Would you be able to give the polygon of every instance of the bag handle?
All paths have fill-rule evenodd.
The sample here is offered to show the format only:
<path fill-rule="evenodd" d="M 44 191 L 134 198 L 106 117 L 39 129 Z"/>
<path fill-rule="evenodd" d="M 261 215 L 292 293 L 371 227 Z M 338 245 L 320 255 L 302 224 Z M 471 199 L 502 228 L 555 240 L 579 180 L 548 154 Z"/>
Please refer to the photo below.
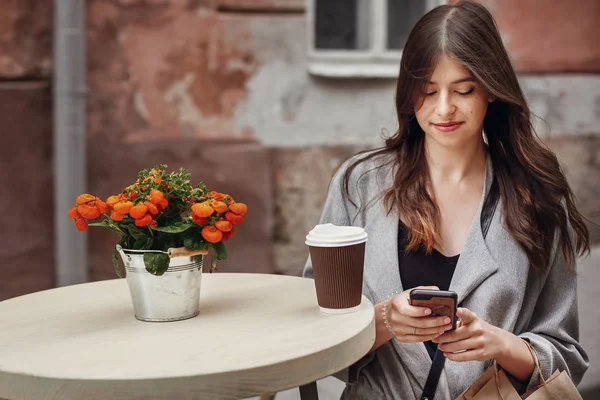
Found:
<path fill-rule="evenodd" d="M 496 360 L 494 359 L 492 365 L 493 363 L 495 381 L 496 385 L 496 389 L 498 393 L 498 394 L 502 400 L 505 400 L 503 395 L 500 389 L 500 380 L 498 370 L 498 366 Z"/>
<path fill-rule="evenodd" d="M 527 340 L 521 339 L 527 346 L 534 360 L 534 364 L 535 364 L 534 368 L 538 370 L 540 381 L 543 384 L 540 386 L 546 385 L 546 382 L 541 371 L 539 360 L 537 353 L 532 345 Z M 496 385 L 496 389 L 501 399 L 505 400 L 501 392 L 499 378 L 497 361 L 494 358 L 492 361 L 494 369 L 495 381 Z"/>
<path fill-rule="evenodd" d="M 523 341 L 527 346 L 534 360 L 534 365 L 535 363 L 534 369 L 537 369 L 539 375 L 540 381 L 543 385 L 546 385 L 547 383 L 541 371 L 541 368 L 538 356 L 536 351 L 532 344 L 528 341 L 524 339 L 522 339 Z"/>

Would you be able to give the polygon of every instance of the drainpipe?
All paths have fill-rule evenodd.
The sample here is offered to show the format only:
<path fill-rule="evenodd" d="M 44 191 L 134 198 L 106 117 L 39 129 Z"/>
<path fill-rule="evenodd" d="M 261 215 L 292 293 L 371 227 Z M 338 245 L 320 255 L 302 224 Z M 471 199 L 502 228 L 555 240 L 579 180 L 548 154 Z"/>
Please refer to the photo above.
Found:
<path fill-rule="evenodd" d="M 67 216 L 68 209 L 74 205 L 75 197 L 86 191 L 86 152 L 85 107 L 86 84 L 85 79 L 85 18 L 86 0 L 54 0 L 54 22 L 53 51 L 54 68 L 53 91 L 54 173 L 55 281 L 58 287 L 88 281 L 87 249 L 87 234 L 77 231 L 72 221 Z"/>

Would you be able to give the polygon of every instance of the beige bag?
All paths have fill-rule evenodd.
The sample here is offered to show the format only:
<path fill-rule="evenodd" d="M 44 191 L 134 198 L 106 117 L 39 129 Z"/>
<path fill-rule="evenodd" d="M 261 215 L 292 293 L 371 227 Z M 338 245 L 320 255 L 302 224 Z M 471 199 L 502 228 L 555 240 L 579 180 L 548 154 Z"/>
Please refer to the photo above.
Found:
<path fill-rule="evenodd" d="M 499 369 L 495 359 L 492 364 L 477 379 L 470 387 L 457 397 L 457 400 L 521 400 L 521 398 L 507 377 L 503 370 Z"/>
<path fill-rule="evenodd" d="M 582 398 L 573 382 L 565 371 L 556 370 L 547 381 L 545 380 L 542 374 L 538 358 L 534 348 L 529 342 L 525 341 L 529 348 L 534 359 L 540 379 L 540 383 L 538 387 L 534 388 L 527 392 L 522 396 L 523 399 L 532 400 L 582 400 Z"/>
<path fill-rule="evenodd" d="M 495 360 L 478 378 L 470 387 L 457 397 L 457 400 L 519 400 L 523 399 L 532 400 L 582 400 L 582 398 L 569 376 L 565 371 L 559 372 L 557 369 L 552 376 L 547 380 L 542 376 L 538 358 L 535 351 L 529 342 L 525 342 L 528 346 L 534 359 L 535 364 L 535 368 L 538 372 L 540 377 L 540 385 L 532 389 L 520 397 L 507 377 L 503 370 L 499 368 Z"/>

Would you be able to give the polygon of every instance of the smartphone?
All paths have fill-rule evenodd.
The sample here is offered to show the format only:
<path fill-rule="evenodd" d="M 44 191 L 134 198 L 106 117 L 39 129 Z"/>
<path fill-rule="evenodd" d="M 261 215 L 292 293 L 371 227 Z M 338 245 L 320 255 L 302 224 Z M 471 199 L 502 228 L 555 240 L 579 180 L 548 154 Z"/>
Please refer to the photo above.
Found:
<path fill-rule="evenodd" d="M 452 329 L 456 329 L 457 294 L 452 291 L 429 290 L 423 289 L 413 289 L 410 293 L 410 304 L 416 306 L 426 307 L 431 309 L 434 316 L 448 316 L 452 321 Z"/>

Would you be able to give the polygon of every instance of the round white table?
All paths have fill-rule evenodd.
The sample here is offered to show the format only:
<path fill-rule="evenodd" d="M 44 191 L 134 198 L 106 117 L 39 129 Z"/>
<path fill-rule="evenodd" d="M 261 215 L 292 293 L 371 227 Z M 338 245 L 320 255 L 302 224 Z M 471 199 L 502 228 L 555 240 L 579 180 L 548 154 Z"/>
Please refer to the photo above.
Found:
<path fill-rule="evenodd" d="M 162 323 L 141 322 L 135 319 L 126 281 L 120 279 L 69 286 L 35 293 L 0 302 L 0 398 L 16 399 L 95 399 L 238 399 L 305 385 L 344 369 L 367 353 L 375 339 L 373 305 L 364 297 L 359 311 L 350 314 L 330 315 L 319 312 L 313 280 L 279 275 L 216 273 L 202 275 L 200 313 L 197 317 L 183 321 Z"/>

